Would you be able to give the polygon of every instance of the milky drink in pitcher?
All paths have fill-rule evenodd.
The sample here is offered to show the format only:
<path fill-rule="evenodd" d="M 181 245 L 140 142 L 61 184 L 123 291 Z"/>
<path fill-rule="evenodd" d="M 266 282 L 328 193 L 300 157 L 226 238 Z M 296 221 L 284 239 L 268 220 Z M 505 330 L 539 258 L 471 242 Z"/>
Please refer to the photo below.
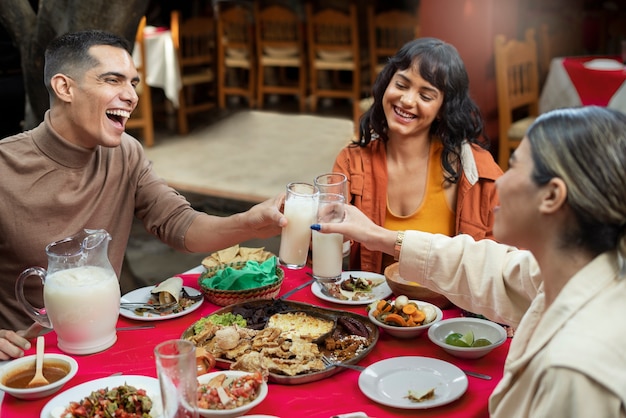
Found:
<path fill-rule="evenodd" d="M 116 339 L 115 329 L 119 312 L 120 290 L 119 283 L 115 274 L 112 270 L 94 266 L 83 266 L 70 269 L 57 271 L 47 276 L 44 288 L 44 304 L 51 323 L 58 337 L 59 348 L 67 352 L 73 352 L 80 351 L 80 347 L 85 339 L 91 341 L 90 345 L 97 346 L 111 345 Z"/>
<path fill-rule="evenodd" d="M 108 242 L 112 239 L 106 230 L 101 229 L 95 230 L 85 229 L 73 235 L 47 245 L 45 249 L 48 259 L 47 270 L 41 267 L 30 267 L 21 273 L 15 283 L 15 294 L 26 313 L 35 321 L 47 328 L 53 328 L 57 335 L 58 348 L 69 354 L 89 354 L 102 351 L 113 345 L 117 339 L 116 326 L 119 314 L 120 294 L 119 280 L 108 258 Z M 44 307 L 34 307 L 25 293 L 26 281 L 36 277 L 43 285 L 43 293 Z"/>

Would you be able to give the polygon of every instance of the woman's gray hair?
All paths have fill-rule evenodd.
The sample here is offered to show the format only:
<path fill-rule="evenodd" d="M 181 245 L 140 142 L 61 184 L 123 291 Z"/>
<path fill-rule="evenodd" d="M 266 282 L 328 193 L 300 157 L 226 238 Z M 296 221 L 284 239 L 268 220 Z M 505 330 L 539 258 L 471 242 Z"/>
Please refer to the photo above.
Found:
<path fill-rule="evenodd" d="M 541 115 L 529 129 L 527 133 L 534 167 L 532 178 L 539 185 L 547 183 L 551 178 L 557 177 L 563 180 L 567 187 L 567 202 L 577 222 L 562 238 L 565 245 L 571 245 L 585 248 L 596 255 L 611 249 L 618 249 L 622 257 L 626 257 L 626 240 L 625 236 L 626 216 L 626 115 L 618 111 L 596 106 L 555 110 Z"/>

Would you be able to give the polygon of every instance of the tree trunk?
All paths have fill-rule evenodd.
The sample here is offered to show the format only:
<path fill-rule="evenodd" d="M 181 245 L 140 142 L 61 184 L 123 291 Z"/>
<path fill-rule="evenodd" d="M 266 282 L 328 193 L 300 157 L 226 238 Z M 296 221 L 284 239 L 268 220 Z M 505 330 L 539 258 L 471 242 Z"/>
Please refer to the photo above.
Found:
<path fill-rule="evenodd" d="M 42 122 L 45 111 L 49 108 L 49 97 L 43 81 L 44 51 L 49 41 L 67 32 L 89 29 L 101 29 L 120 35 L 133 42 L 139 21 L 147 9 L 149 0 L 109 0 L 105 1 L 85 0 L 39 0 L 39 11 L 34 10 L 28 0 L 0 0 L 0 22 L 9 34 L 13 42 L 19 49 L 26 97 L 25 120 L 25 129 L 30 129 Z"/>

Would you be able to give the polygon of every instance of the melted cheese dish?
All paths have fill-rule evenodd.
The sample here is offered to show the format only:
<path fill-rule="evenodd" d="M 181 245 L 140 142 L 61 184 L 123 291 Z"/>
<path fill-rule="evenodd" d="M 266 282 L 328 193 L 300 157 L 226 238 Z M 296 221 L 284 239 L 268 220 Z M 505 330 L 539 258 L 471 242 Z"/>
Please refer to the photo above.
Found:
<path fill-rule="evenodd" d="M 281 313 L 272 315 L 269 319 L 266 327 L 281 329 L 283 337 L 288 338 L 299 337 L 306 340 L 313 341 L 332 331 L 334 327 L 334 321 L 309 315 L 303 312 L 291 312 L 287 313 Z"/>

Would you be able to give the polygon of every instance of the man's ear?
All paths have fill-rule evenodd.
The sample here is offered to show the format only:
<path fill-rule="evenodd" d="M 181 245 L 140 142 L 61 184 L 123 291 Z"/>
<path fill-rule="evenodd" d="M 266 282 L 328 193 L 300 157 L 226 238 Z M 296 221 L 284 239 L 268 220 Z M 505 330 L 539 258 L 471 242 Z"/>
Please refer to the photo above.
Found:
<path fill-rule="evenodd" d="M 72 102 L 72 79 L 63 74 L 60 73 L 53 76 L 51 80 L 51 87 L 58 99 L 64 102 Z"/>
<path fill-rule="evenodd" d="M 557 177 L 553 177 L 548 183 L 542 186 L 543 192 L 542 199 L 539 208 L 540 212 L 545 213 L 554 213 L 563 207 L 567 200 L 567 187 L 563 180 Z"/>

